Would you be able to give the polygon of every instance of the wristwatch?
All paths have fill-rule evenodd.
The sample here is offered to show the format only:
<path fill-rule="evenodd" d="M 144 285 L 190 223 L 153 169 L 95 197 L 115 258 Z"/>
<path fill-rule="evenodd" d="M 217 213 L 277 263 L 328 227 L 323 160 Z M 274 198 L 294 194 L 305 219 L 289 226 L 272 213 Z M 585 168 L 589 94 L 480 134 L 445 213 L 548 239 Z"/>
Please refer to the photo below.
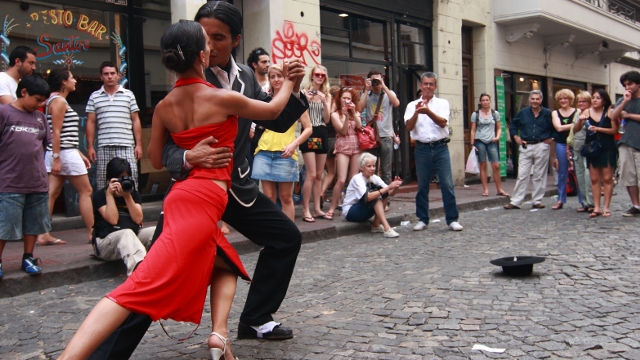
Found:
<path fill-rule="evenodd" d="M 58 153 L 53 153 L 52 155 L 53 159 L 58 159 L 60 158 L 60 154 Z"/>

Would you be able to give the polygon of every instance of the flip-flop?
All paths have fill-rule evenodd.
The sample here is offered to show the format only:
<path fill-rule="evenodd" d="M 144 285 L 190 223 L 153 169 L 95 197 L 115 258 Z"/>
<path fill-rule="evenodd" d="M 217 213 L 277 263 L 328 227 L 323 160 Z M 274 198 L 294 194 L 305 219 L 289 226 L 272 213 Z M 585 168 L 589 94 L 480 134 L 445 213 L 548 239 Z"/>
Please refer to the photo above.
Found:
<path fill-rule="evenodd" d="M 591 218 L 595 218 L 603 214 L 599 212 L 595 212 L 595 211 L 591 213 L 589 217 Z"/>
<path fill-rule="evenodd" d="M 303 221 L 311 223 L 315 222 L 315 221 L 314 217 L 310 216 L 308 217 L 303 217 Z"/>
<path fill-rule="evenodd" d="M 489 196 L 488 192 L 484 193 L 482 193 L 482 196 L 486 196 L 485 197 Z"/>
<path fill-rule="evenodd" d="M 333 212 L 326 212 L 324 216 L 322 216 L 323 218 L 327 220 L 332 220 L 333 218 L 333 214 L 334 216 Z"/>
<path fill-rule="evenodd" d="M 508 193 L 504 192 L 500 193 L 497 193 L 496 196 L 501 196 L 508 197 L 509 195 Z"/>
<path fill-rule="evenodd" d="M 610 211 L 606 211 L 602 213 L 602 216 L 605 217 L 609 217 L 611 216 L 611 212 Z"/>
<path fill-rule="evenodd" d="M 327 214 L 323 213 L 321 214 L 317 214 L 311 215 L 315 218 L 321 218 L 325 216 Z"/>
<path fill-rule="evenodd" d="M 37 242 L 35 243 L 42 246 L 55 245 L 62 245 L 66 244 L 66 241 L 59 239 L 55 239 L 54 241 L 48 242 Z"/>

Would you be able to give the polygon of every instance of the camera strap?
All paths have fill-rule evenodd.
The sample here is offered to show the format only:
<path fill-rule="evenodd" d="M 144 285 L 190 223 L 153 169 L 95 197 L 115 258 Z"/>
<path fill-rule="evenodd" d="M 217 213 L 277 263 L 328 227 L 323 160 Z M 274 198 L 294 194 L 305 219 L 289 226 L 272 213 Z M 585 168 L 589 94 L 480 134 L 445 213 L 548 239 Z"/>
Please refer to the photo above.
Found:
<path fill-rule="evenodd" d="M 379 119 L 379 114 L 382 102 L 385 94 L 384 91 L 381 91 L 381 93 L 379 96 L 379 98 L 372 119 L 373 120 L 382 121 L 380 120 Z"/>

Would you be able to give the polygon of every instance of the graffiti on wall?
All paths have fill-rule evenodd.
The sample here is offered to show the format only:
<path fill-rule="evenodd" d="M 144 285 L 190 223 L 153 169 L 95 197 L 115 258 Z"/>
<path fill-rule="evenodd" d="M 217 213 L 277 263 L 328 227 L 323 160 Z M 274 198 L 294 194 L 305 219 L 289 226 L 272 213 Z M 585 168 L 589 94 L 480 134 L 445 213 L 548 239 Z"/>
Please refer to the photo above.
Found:
<path fill-rule="evenodd" d="M 6 15 L 4 21 L 2 29 L 0 33 L 0 40 L 2 44 L 1 47 L 0 58 L 3 63 L 2 67 L 2 71 L 6 71 L 9 64 L 9 56 L 7 50 L 10 44 L 10 40 L 8 36 L 11 30 L 20 24 L 12 24 L 15 19 L 9 20 L 9 15 Z"/>
<path fill-rule="evenodd" d="M 125 87 L 128 82 L 127 75 L 127 69 L 128 65 L 126 61 L 126 47 L 124 44 L 118 31 L 117 30 L 112 33 L 111 40 L 119 47 L 118 54 L 120 58 L 120 62 L 119 71 L 121 75 L 120 85 Z"/>
<path fill-rule="evenodd" d="M 303 32 L 297 32 L 292 22 L 285 21 L 281 30 L 277 30 L 272 41 L 272 62 L 275 63 L 294 58 L 300 59 L 303 65 L 307 66 L 320 64 L 320 60 L 321 46 L 319 40 L 310 40 L 308 35 Z"/>

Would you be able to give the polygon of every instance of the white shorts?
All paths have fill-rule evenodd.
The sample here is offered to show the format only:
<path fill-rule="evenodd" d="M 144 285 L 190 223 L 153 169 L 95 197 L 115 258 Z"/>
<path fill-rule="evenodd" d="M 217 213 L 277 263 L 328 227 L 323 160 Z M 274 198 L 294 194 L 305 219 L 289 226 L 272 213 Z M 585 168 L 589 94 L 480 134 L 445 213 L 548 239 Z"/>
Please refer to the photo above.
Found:
<path fill-rule="evenodd" d="M 78 149 L 63 149 L 60 151 L 60 155 L 61 169 L 60 176 L 76 176 L 85 175 L 88 173 L 87 168 L 84 163 L 81 157 Z M 53 152 L 47 150 L 45 154 L 45 165 L 47 173 L 51 173 L 51 168 L 53 161 Z"/>

